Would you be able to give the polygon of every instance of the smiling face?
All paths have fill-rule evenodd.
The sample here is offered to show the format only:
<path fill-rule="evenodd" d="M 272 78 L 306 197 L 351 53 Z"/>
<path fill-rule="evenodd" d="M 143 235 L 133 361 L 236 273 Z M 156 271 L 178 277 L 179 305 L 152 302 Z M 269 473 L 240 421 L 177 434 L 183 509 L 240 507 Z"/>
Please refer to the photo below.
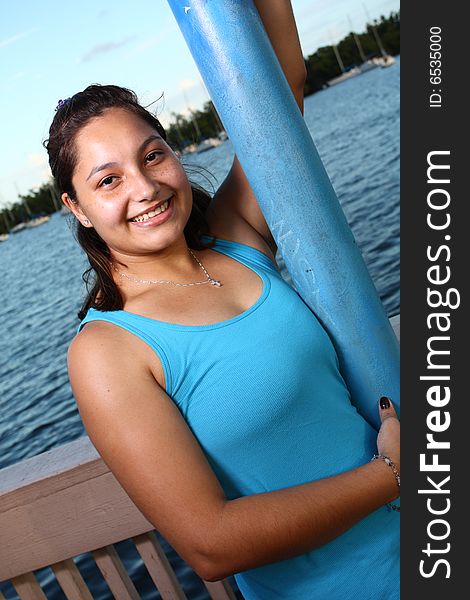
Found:
<path fill-rule="evenodd" d="M 170 247 L 176 243 L 180 243 L 192 208 L 192 191 L 185 173 L 177 157 L 155 129 L 134 113 L 121 108 L 109 108 L 100 116 L 92 119 L 80 131 L 74 140 L 75 148 L 78 157 L 72 180 L 76 194 L 76 202 L 71 202 L 67 195 L 63 194 L 63 200 L 85 227 L 94 227 L 116 257 L 144 256 Z"/>

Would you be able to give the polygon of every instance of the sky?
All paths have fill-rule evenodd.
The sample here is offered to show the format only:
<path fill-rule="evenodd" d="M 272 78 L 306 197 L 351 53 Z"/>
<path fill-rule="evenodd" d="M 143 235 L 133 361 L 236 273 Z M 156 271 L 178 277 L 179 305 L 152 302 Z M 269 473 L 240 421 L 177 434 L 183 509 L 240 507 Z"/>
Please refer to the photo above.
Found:
<path fill-rule="evenodd" d="M 48 180 L 50 176 L 46 152 L 42 146 L 59 99 L 67 98 L 92 83 L 117 84 L 135 90 L 143 104 L 149 104 L 164 94 L 157 106 L 160 119 L 165 126 L 171 121 L 171 114 L 199 108 L 209 99 L 200 76 L 166 0 L 112 1 L 81 0 L 77 2 L 53 0 L 24 0 L 20 2 L 0 0 L 0 166 L 0 207 L 18 202 L 18 194 L 26 194 Z M 357 32 L 364 31 L 366 21 L 399 9 L 399 0 L 291 0 L 298 27 L 304 57 L 312 54 L 319 47 L 337 42 L 351 30 L 349 19 Z"/>

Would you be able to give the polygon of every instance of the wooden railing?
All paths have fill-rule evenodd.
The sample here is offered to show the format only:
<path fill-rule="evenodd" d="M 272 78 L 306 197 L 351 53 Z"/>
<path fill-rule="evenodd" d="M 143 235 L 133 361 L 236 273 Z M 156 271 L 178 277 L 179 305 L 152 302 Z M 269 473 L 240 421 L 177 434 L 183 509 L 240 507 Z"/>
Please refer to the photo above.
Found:
<path fill-rule="evenodd" d="M 150 576 L 164 600 L 184 600 L 186 597 L 163 551 L 152 526 L 132 502 L 97 453 L 87 436 L 18 463 L 0 471 L 0 581 L 10 580 L 21 600 L 45 600 L 46 597 L 33 572 L 47 566 L 52 568 L 58 583 L 69 600 L 92 600 L 92 596 L 73 558 L 89 551 L 116 600 L 137 600 L 139 596 L 113 545 L 120 541 L 132 538 Z M 213 600 L 236 600 L 229 582 L 216 582 L 204 582 Z"/>
<path fill-rule="evenodd" d="M 33 572 L 49 565 L 68 600 L 92 600 L 92 596 L 73 558 L 89 551 L 116 600 L 136 600 L 140 597 L 113 545 L 131 537 L 153 582 L 164 600 L 184 600 L 186 597 L 157 538 L 153 527 L 136 507 L 99 456 L 87 436 L 0 470 L 0 582 L 10 580 L 21 600 L 47 600 Z M 204 582 L 212 600 L 236 600 L 228 580 L 218 582 Z M 400 317 L 391 318 L 392 325 L 399 339 Z"/>

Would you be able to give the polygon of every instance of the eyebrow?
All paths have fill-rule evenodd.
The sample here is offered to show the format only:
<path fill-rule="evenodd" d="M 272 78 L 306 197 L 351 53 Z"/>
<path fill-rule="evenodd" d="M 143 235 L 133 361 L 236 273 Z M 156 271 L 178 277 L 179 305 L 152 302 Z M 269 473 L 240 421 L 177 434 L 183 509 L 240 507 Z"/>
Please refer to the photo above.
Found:
<path fill-rule="evenodd" d="M 99 172 L 106 169 L 111 167 L 115 167 L 118 163 L 114 162 L 109 162 L 97 166 L 92 169 L 86 180 L 87 181 L 94 175 Z M 143 151 L 147 145 L 153 141 L 158 140 L 162 140 L 161 136 L 157 134 L 153 134 L 144 140 L 144 142 L 138 147 L 137 154 Z"/>

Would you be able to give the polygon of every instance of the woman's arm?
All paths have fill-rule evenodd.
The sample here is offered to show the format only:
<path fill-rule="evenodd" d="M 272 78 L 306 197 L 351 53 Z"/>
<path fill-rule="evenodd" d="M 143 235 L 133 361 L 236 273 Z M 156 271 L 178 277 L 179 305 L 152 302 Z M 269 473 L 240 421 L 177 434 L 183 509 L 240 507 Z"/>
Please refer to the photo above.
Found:
<path fill-rule="evenodd" d="M 307 73 L 290 0 L 253 0 L 275 52 L 301 112 L 303 113 L 304 87 Z"/>
<path fill-rule="evenodd" d="M 276 245 L 266 222 L 237 157 L 235 157 L 230 171 L 215 196 L 207 215 L 213 235 L 253 246 L 273 257 L 276 251 Z M 306 75 L 306 70 L 291 5 L 289 0 L 255 0 L 255 4 L 279 61 L 299 107 L 303 113 L 303 91 Z"/>
<path fill-rule="evenodd" d="M 227 500 L 200 447 L 174 403 L 155 380 L 155 355 L 145 343 L 128 332 L 107 323 L 89 323 L 74 341 L 69 352 L 69 369 L 73 390 L 89 437 L 108 466 L 139 509 L 201 577 L 210 581 L 220 579 L 230 574 L 298 555 L 332 540 L 368 514 L 397 496 L 396 480 L 384 461 L 376 461 L 336 476 L 281 490 Z M 398 465 L 398 420 L 387 418 L 381 431 L 381 452 L 389 453 Z M 388 416 L 395 415 L 390 408 Z"/>

